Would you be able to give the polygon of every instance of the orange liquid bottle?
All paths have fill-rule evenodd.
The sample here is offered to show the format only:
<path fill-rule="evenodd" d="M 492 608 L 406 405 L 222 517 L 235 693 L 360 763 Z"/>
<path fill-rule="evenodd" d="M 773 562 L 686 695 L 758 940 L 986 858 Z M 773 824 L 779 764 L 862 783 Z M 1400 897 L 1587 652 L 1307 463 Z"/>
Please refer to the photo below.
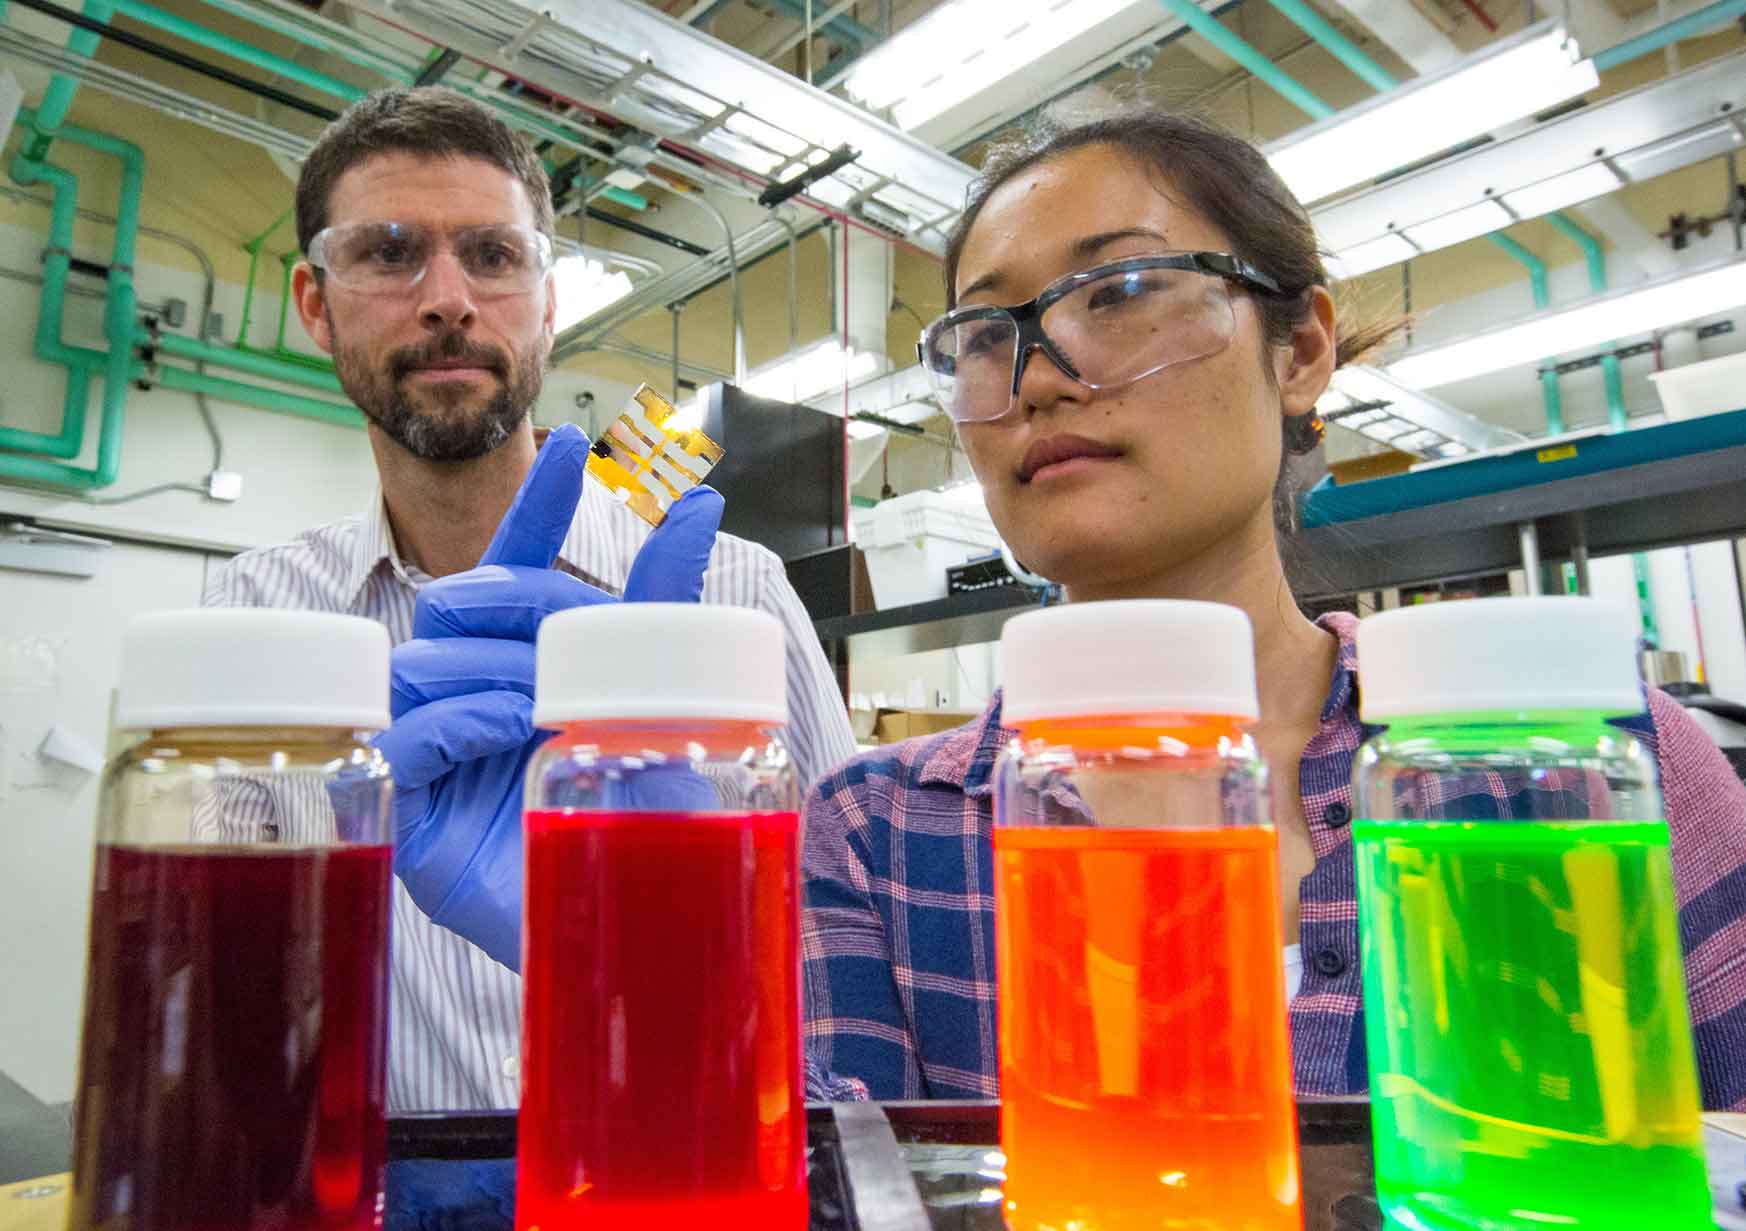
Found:
<path fill-rule="evenodd" d="M 994 841 L 1003 1147 L 1007 1155 L 1006 1214 L 1011 1231 L 1076 1228 L 1082 1231 L 1299 1231 L 1301 1222 L 1294 1107 L 1284 1001 L 1276 835 L 1268 823 L 1265 769 L 1241 726 L 1256 717 L 1251 636 L 1242 612 L 1209 604 L 1146 601 L 1077 605 L 1020 617 L 1007 625 L 1005 722 L 1020 732 L 998 768 Z"/>

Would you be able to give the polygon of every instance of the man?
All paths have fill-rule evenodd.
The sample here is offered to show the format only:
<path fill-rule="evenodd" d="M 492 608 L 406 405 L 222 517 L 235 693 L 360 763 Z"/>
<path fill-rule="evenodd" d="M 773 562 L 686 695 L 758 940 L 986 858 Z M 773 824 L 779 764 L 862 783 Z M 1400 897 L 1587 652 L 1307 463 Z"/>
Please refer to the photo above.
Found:
<path fill-rule="evenodd" d="M 704 488 L 686 495 L 654 533 L 596 484 L 582 482 L 588 441 L 567 424 L 542 444 L 530 422 L 553 340 L 552 203 L 540 159 L 490 111 L 445 88 L 387 90 L 361 99 L 328 128 L 303 167 L 296 194 L 298 241 L 307 258 L 293 273 L 293 295 L 307 332 L 334 359 L 343 390 L 365 415 L 381 491 L 364 515 L 311 530 L 288 545 L 243 553 L 216 574 L 204 595 L 208 605 L 293 607 L 354 613 L 385 622 L 395 642 L 393 726 L 379 742 L 395 769 L 397 834 L 389 1102 L 393 1110 L 504 1107 L 516 1104 L 519 1013 L 520 775 L 537 740 L 530 723 L 534 629 L 548 610 L 617 598 L 718 602 L 765 609 L 783 620 L 788 640 L 789 739 L 801 778 L 808 783 L 854 752 L 846 713 L 809 621 L 773 552 L 717 532 L 721 497 Z"/>

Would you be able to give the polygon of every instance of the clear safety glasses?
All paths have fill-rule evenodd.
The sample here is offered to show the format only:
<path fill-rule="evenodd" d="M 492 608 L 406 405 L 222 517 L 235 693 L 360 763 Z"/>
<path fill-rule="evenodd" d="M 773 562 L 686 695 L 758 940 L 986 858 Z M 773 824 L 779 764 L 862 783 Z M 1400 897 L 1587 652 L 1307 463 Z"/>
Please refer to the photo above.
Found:
<path fill-rule="evenodd" d="M 513 224 L 489 224 L 439 230 L 422 224 L 385 221 L 357 223 L 328 227 L 312 238 L 307 259 L 342 288 L 359 292 L 388 294 L 409 290 L 423 279 L 434 256 L 447 246 L 477 293 L 490 296 L 524 294 L 536 288 L 554 263 L 551 239 L 534 228 Z"/>
<path fill-rule="evenodd" d="M 1285 294 L 1275 280 L 1233 254 L 1185 251 L 1127 258 L 1059 278 L 1028 303 L 1012 306 L 973 305 L 957 308 L 931 323 L 921 335 L 917 351 L 945 410 L 956 423 L 997 420 L 1016 404 L 1025 365 L 1038 348 L 1067 376 L 1092 390 L 1118 389 L 1170 366 L 1217 353 L 1229 345 L 1235 329 L 1230 286 L 1234 284 L 1274 296 Z"/>

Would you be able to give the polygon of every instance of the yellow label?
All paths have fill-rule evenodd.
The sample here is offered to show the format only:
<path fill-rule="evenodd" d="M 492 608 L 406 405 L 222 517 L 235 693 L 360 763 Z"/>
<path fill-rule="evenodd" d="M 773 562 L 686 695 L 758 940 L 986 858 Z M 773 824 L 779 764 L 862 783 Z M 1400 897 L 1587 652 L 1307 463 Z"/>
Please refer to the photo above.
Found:
<path fill-rule="evenodd" d="M 1578 455 L 1577 447 L 1572 444 L 1543 449 L 1536 452 L 1536 460 L 1540 463 L 1548 463 L 1573 458 Z"/>

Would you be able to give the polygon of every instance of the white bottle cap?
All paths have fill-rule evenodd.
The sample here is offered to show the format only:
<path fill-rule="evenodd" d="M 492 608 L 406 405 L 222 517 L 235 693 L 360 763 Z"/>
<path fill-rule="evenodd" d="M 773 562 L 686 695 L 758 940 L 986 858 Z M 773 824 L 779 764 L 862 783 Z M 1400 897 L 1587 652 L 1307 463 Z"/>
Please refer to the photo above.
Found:
<path fill-rule="evenodd" d="M 1585 597 L 1475 598 L 1384 611 L 1359 622 L 1357 634 L 1361 715 L 1367 721 L 1384 722 L 1390 718 L 1456 712 L 1591 710 L 1616 715 L 1638 714 L 1645 705 L 1636 662 L 1637 619 L 1628 606 Z"/>
<path fill-rule="evenodd" d="M 1004 677 L 1003 722 L 1008 726 L 1033 719 L 1133 713 L 1174 713 L 1229 716 L 1251 721 L 1259 716 L 1251 625 L 1245 613 L 1235 607 L 1203 602 L 1156 600 L 1123 600 L 1079 603 L 1019 615 L 1006 623 L 1001 642 Z"/>
<path fill-rule="evenodd" d="M 547 726 L 592 719 L 738 719 L 781 725 L 788 719 L 783 625 L 771 615 L 752 609 L 721 605 L 634 602 L 581 607 L 552 614 L 540 624 L 536 657 L 535 724 Z"/>
<path fill-rule="evenodd" d="M 384 625 L 365 618 L 331 613 L 253 608 L 213 608 L 152 613 L 132 619 L 123 635 L 116 725 L 123 728 L 211 726 L 282 726 L 381 729 L 390 723 L 389 696 L 390 637 Z"/>

